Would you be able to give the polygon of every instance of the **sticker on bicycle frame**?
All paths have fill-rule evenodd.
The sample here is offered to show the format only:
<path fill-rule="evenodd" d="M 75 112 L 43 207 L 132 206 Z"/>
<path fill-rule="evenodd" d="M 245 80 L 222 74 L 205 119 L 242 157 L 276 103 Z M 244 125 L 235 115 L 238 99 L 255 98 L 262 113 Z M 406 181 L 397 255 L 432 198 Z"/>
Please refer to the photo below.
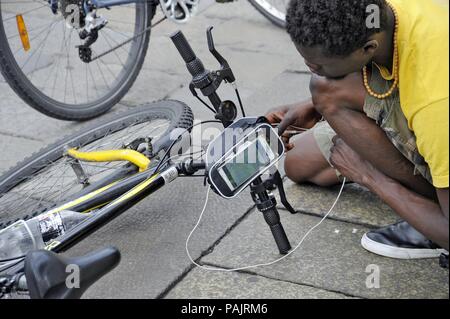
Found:
<path fill-rule="evenodd" d="M 170 183 L 175 180 L 178 176 L 178 170 L 174 167 L 172 167 L 162 173 L 161 174 L 161 175 L 165 181 L 166 184 Z"/>
<path fill-rule="evenodd" d="M 52 241 L 52 242 L 44 248 L 46 249 L 44 250 L 51 251 L 55 248 L 61 244 L 61 242 L 57 241 Z"/>
<path fill-rule="evenodd" d="M 60 213 L 48 213 L 50 214 L 45 214 L 38 217 L 40 231 L 42 235 L 44 242 L 47 242 L 60 236 L 65 233 L 65 229 Z"/>

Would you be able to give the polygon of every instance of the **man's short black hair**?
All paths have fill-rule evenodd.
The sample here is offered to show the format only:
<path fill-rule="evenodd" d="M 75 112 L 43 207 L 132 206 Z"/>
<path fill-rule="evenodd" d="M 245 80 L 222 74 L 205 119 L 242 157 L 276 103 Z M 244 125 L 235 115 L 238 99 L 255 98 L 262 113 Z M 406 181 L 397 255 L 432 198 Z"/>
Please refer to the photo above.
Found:
<path fill-rule="evenodd" d="M 310 48 L 317 46 L 322 48 L 324 56 L 346 56 L 365 45 L 370 36 L 383 30 L 386 25 L 386 8 L 387 4 L 385 0 L 291 0 L 287 13 L 287 30 L 295 44 Z M 374 5 L 378 6 L 380 14 L 380 28 L 368 28 L 366 21 L 370 14 L 367 10 L 369 5 Z"/>

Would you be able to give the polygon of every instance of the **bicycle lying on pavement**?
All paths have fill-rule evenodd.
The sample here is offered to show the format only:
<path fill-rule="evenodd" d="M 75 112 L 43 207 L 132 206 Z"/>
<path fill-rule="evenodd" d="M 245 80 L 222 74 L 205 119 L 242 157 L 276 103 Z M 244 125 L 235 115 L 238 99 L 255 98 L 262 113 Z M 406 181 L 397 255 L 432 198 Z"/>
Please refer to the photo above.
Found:
<path fill-rule="evenodd" d="M 8 84 L 23 101 L 40 112 L 57 119 L 79 121 L 93 118 L 105 113 L 120 101 L 127 93 L 135 81 L 142 68 L 146 56 L 152 29 L 166 19 L 180 23 L 187 23 L 199 6 L 199 0 L 0 0 L 0 70 Z M 287 0 L 249 0 L 252 5 L 277 25 L 284 26 Z M 153 22 L 158 6 L 163 10 L 162 18 Z M 231 2 L 234 0 L 217 0 L 217 2 Z"/>
<path fill-rule="evenodd" d="M 247 117 L 236 87 L 240 109 L 233 101 L 222 101 L 216 92 L 223 82 L 235 83 L 234 75 L 228 63 L 215 49 L 211 28 L 207 32 L 209 49 L 221 65 L 218 71 L 207 71 L 194 53 L 181 31 L 173 35 L 172 39 L 193 77 L 190 87 L 193 94 L 214 113 L 214 120 L 194 124 L 192 110 L 181 101 L 162 101 L 142 106 L 62 140 L 27 159 L 0 177 L 0 297 L 7 298 L 25 295 L 34 298 L 80 298 L 89 286 L 115 267 L 120 262 L 120 254 L 116 248 L 108 248 L 84 257 L 72 259 L 58 256 L 141 201 L 181 176 L 203 176 L 211 189 L 224 198 L 233 198 L 249 187 L 252 198 L 268 224 L 281 255 L 289 254 L 291 246 L 281 223 L 272 191 L 278 188 L 281 202 L 292 213 L 296 213 L 286 199 L 281 176 L 275 165 L 283 156 L 285 148 L 277 133 L 264 117 Z M 199 152 L 190 152 L 187 157 L 181 159 L 183 145 L 192 145 L 189 137 L 195 125 L 219 122 L 226 129 Z M 80 282 L 78 289 L 66 285 L 67 269 L 71 264 L 79 268 Z M 211 101 L 212 107 L 198 96 L 198 90 Z M 238 119 L 239 110 L 243 115 Z"/>

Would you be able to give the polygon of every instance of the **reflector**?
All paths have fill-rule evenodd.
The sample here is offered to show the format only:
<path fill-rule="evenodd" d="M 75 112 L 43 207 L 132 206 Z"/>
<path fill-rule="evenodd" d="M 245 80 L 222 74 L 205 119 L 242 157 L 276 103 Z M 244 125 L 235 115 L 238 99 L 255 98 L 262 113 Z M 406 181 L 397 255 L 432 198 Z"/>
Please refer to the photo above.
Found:
<path fill-rule="evenodd" d="M 16 17 L 17 25 L 19 33 L 22 43 L 23 47 L 25 51 L 29 51 L 30 49 L 30 43 L 28 34 L 26 26 L 22 15 L 17 15 Z"/>

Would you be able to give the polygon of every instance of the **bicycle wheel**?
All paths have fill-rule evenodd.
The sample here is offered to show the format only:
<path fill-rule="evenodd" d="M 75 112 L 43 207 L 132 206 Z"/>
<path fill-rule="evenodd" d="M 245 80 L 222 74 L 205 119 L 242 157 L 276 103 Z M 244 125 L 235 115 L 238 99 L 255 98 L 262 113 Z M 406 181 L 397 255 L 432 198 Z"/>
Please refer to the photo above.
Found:
<path fill-rule="evenodd" d="M 151 137 L 155 143 L 159 138 L 178 127 L 189 129 L 193 122 L 193 115 L 191 109 L 186 105 L 177 101 L 162 101 L 139 107 L 135 110 L 119 115 L 64 139 L 40 151 L 10 170 L 0 178 L 0 230 L 4 228 L 18 220 L 27 220 L 47 211 L 56 205 L 64 203 L 71 196 L 78 193 L 83 189 L 72 167 L 74 160 L 64 155 L 67 148 L 77 148 L 84 151 L 119 149 L 139 138 Z M 91 163 L 83 162 L 82 166 L 90 183 L 94 183 L 122 168 L 124 164 L 119 162 L 101 163 Z M 158 165 L 158 160 L 153 158 L 152 165 Z"/>
<path fill-rule="evenodd" d="M 273 23 L 278 26 L 284 28 L 286 27 L 286 13 L 288 5 L 290 0 L 249 0 L 250 3 L 261 13 Z"/>
<path fill-rule="evenodd" d="M 0 0 L 0 69 L 5 79 L 12 88 L 24 101 L 37 110 L 49 116 L 64 120 L 86 120 L 103 114 L 120 101 L 131 87 L 139 73 L 145 58 L 149 43 L 150 31 L 146 32 L 155 13 L 155 5 L 149 0 L 139 0 L 134 4 L 115 6 L 108 9 L 98 9 L 97 14 L 105 18 L 108 22 L 98 33 L 98 38 L 91 47 L 93 57 L 111 50 L 132 37 L 137 37 L 130 42 L 102 57 L 89 63 L 82 62 L 78 46 L 85 43 L 79 34 L 87 23 L 82 13 L 78 23 L 72 23 L 71 6 L 82 4 L 85 0 L 57 0 L 58 11 L 54 14 L 48 0 Z M 28 37 L 28 41 L 22 39 L 25 33 Z M 19 27 L 20 19 L 24 23 Z"/>

